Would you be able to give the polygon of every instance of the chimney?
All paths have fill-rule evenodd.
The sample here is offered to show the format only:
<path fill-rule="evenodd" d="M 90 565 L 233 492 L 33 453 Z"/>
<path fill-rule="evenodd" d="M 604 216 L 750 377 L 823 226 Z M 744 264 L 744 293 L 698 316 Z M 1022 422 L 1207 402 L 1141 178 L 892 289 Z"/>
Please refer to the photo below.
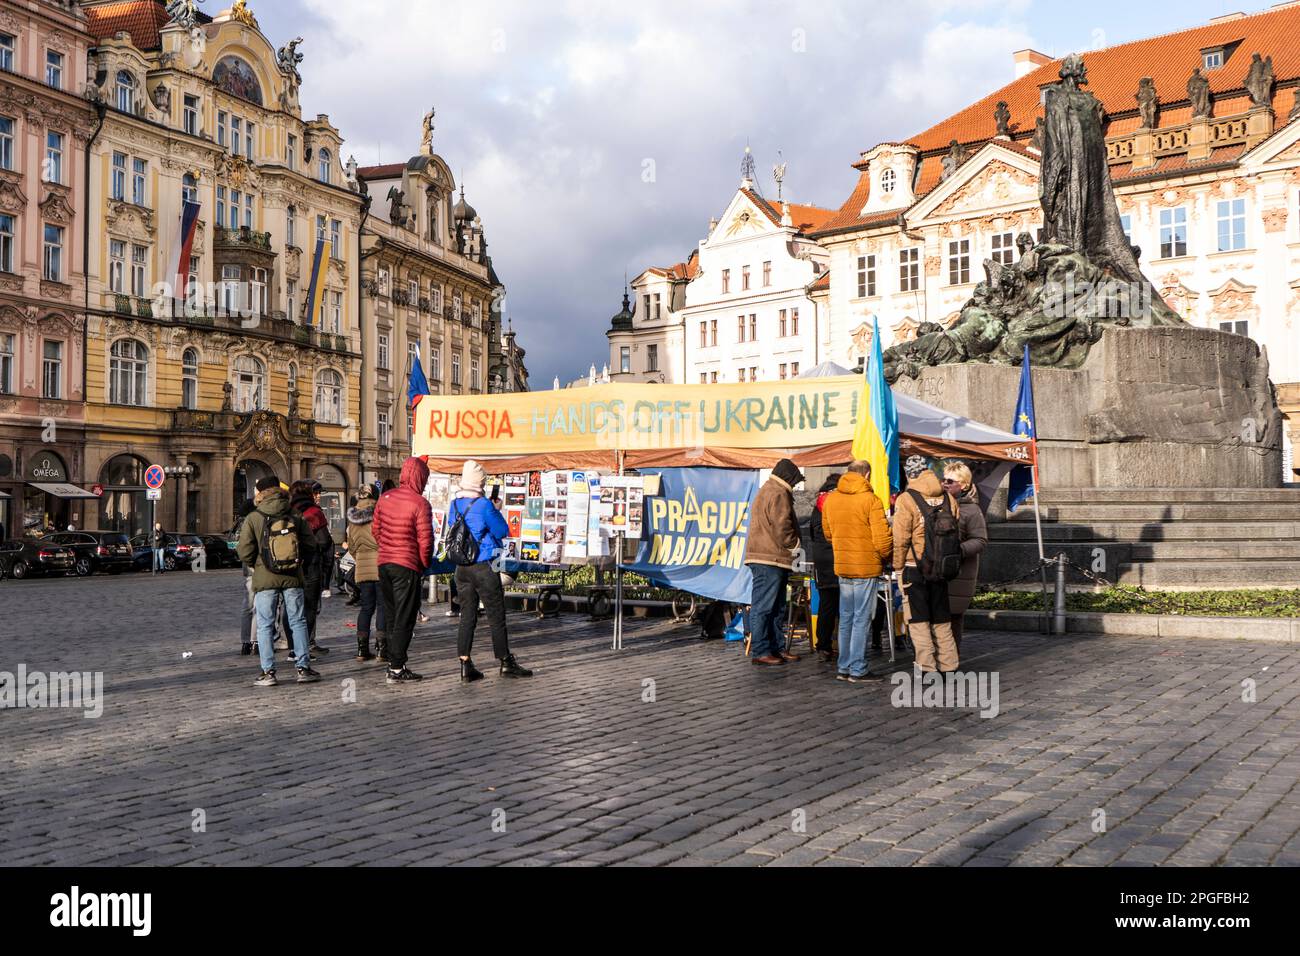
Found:
<path fill-rule="evenodd" d="M 1052 61 L 1052 57 L 1031 49 L 1025 49 L 1015 52 L 1013 56 L 1015 71 L 1015 77 L 1018 79 L 1027 75 L 1039 67 Z"/>
<path fill-rule="evenodd" d="M 1216 24 L 1234 21 L 1245 18 L 1246 14 L 1239 11 L 1225 14 L 1211 18 L 1207 24 Z"/>

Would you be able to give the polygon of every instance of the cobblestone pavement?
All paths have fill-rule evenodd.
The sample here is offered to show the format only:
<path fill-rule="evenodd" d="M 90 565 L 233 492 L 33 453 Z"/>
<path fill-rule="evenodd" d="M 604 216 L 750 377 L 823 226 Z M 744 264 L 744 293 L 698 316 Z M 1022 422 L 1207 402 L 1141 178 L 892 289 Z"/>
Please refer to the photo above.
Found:
<path fill-rule="evenodd" d="M 697 642 L 692 631 L 654 620 L 629 623 L 624 653 L 609 651 L 610 627 L 571 615 L 552 623 L 512 614 L 513 648 L 538 674 L 532 682 L 458 685 L 451 625 L 441 614 L 417 631 L 412 664 L 427 677 L 419 686 L 389 688 L 379 667 L 355 663 L 343 600 L 326 600 L 320 636 L 335 651 L 319 665 L 321 685 L 255 689 L 256 664 L 237 655 L 238 572 L 0 583 L 0 671 L 104 671 L 103 717 L 87 720 L 77 710 L 3 710 L 0 773 L 0 862 L 7 864 L 721 864 L 725 865 L 1300 864 L 1299 649 L 1279 644 L 975 634 L 967 638 L 965 667 L 999 673 L 1000 714 L 985 720 L 972 710 L 891 707 L 892 686 L 840 684 L 820 662 L 758 670 L 743 660 L 738 646 Z M 480 628 L 479 663 L 490 657 L 490 641 Z M 1245 680 L 1256 681 L 1256 703 L 1243 702 Z"/>

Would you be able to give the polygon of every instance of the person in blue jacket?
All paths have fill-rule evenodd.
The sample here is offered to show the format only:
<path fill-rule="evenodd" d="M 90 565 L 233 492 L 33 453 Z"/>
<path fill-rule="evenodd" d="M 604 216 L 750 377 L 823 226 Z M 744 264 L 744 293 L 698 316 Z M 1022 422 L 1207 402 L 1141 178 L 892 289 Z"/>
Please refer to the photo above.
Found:
<path fill-rule="evenodd" d="M 502 542 L 509 537 L 509 526 L 500 511 L 501 503 L 484 497 L 485 471 L 477 462 L 470 460 L 464 466 L 458 495 L 449 508 L 446 527 L 450 528 L 464 515 L 466 525 L 479 547 L 477 564 L 457 567 L 455 578 L 459 593 L 461 610 L 458 639 L 462 683 L 474 683 L 485 676 L 476 669 L 470 656 L 481 603 L 491 629 L 494 651 L 501 664 L 500 676 L 510 678 L 529 678 L 533 673 L 519 664 L 509 649 L 506 623 L 504 590 L 499 575 L 490 564 L 502 549 Z"/>

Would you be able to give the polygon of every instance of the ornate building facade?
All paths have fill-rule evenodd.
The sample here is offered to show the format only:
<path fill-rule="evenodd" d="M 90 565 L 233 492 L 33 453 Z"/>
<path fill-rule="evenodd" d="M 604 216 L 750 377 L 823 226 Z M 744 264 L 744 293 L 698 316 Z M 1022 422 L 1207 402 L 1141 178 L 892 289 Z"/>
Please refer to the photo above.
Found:
<path fill-rule="evenodd" d="M 684 327 L 681 311 L 684 307 L 687 285 L 698 271 L 699 251 L 693 251 L 686 261 L 666 267 L 650 267 L 632 280 L 630 295 L 625 292 L 622 310 L 613 317 L 608 333 L 610 359 L 606 368 L 612 381 L 682 384 L 685 380 L 686 353 Z"/>
<path fill-rule="evenodd" d="M 78 4 L 53 0 L 20 0 L 0 5 L 0 523 L 8 537 L 52 523 L 60 527 L 80 520 L 87 469 L 84 453 L 85 280 L 83 262 L 87 225 L 84 215 L 88 147 L 98 133 L 98 112 L 81 94 L 87 82 L 87 51 L 93 40 Z"/>
<path fill-rule="evenodd" d="M 142 471 L 151 463 L 193 472 L 168 482 L 156 514 L 168 529 L 210 532 L 229 528 L 258 477 L 315 478 L 326 488 L 322 503 L 337 535 L 342 535 L 348 496 L 358 483 L 363 415 L 358 244 L 363 202 L 353 170 L 341 164 L 342 139 L 326 115 L 304 120 L 299 104 L 298 42 L 276 50 L 245 3 L 210 18 L 188 5 L 132 0 L 84 3 L 96 43 L 92 53 L 91 95 L 104 106 L 105 124 L 91 151 L 89 209 L 101 227 L 92 230 L 89 251 L 85 476 L 103 488 L 95 515 L 85 515 L 86 526 L 134 532 L 148 524 Z M 187 207 L 197 214 L 190 242 L 184 229 Z M 311 301 L 314 276 L 320 295 Z"/>
<path fill-rule="evenodd" d="M 1249 17 L 1233 13 L 1196 28 L 1084 54 L 1089 86 L 1104 106 L 1110 169 L 1126 231 L 1141 253 L 1140 264 L 1169 304 L 1190 323 L 1250 336 L 1266 348 L 1293 441 L 1300 441 L 1300 153 L 1300 6 L 1292 2 Z M 831 276 L 814 291 L 830 312 L 830 359 L 849 366 L 863 362 L 871 346 L 871 316 L 879 316 L 883 347 L 915 337 L 920 322 L 952 324 L 984 274 L 983 261 L 1014 262 L 1016 236 L 1040 229 L 1038 124 L 1045 88 L 1058 81 L 1060 61 L 1032 51 L 1018 52 L 1018 79 L 906 142 L 880 144 L 860 155 L 858 184 L 841 209 L 813 234 L 830 252 Z"/>
<path fill-rule="evenodd" d="M 492 267 L 482 222 L 457 186 L 448 163 L 433 151 L 434 111 L 425 116 L 422 150 L 406 163 L 361 168 L 357 174 L 372 203 L 363 226 L 360 253 L 365 362 L 361 386 L 365 399 L 360 412 L 364 480 L 396 479 L 409 452 L 411 419 L 407 399 L 408 377 L 417 349 L 432 393 L 455 395 L 486 394 L 492 387 L 492 375 L 502 368 L 501 304 L 506 292 Z"/>

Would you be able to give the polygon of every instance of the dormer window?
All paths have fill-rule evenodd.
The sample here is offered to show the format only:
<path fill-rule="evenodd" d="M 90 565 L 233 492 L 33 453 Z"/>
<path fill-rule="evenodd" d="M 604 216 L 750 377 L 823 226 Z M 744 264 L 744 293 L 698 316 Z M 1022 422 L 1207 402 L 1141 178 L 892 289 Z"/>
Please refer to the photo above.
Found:
<path fill-rule="evenodd" d="M 880 186 L 883 194 L 889 194 L 894 191 L 896 184 L 897 177 L 894 169 L 887 169 L 881 174 L 880 181 Z"/>
<path fill-rule="evenodd" d="M 332 183 L 331 168 L 332 155 L 330 150 L 322 148 L 318 154 L 318 178 L 320 182 L 327 184 Z"/>
<path fill-rule="evenodd" d="M 1203 51 L 1203 69 L 1209 71 L 1217 69 L 1223 66 L 1224 62 L 1224 48 L 1217 48 L 1215 49 Z"/>
<path fill-rule="evenodd" d="M 124 70 L 118 72 L 116 79 L 116 105 L 118 110 L 124 113 L 135 115 L 135 80 L 131 73 Z"/>

